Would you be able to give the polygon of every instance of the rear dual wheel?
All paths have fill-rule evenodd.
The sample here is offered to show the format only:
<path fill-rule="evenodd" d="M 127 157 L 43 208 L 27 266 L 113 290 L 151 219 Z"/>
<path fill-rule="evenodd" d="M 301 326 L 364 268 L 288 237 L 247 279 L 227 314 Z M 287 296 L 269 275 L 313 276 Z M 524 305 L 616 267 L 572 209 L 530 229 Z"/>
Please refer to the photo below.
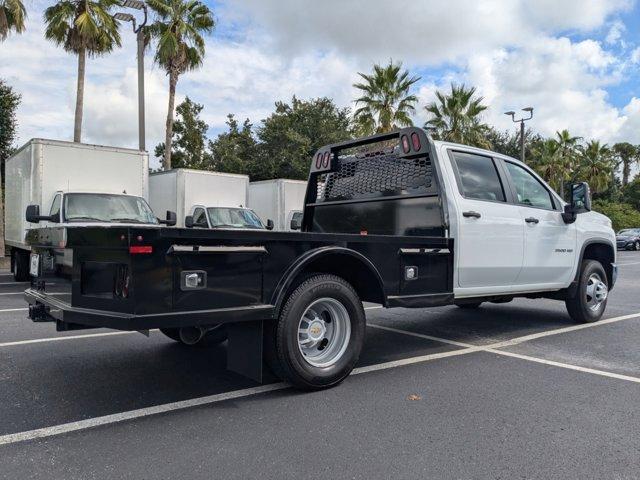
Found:
<path fill-rule="evenodd" d="M 342 278 L 333 275 L 319 274 L 308 278 L 298 285 L 288 298 L 277 320 L 268 326 L 265 335 L 265 354 L 267 362 L 276 375 L 300 389 L 315 390 L 330 387 L 339 383 L 350 374 L 357 362 L 364 343 L 366 320 L 362 303 L 352 286 Z"/>

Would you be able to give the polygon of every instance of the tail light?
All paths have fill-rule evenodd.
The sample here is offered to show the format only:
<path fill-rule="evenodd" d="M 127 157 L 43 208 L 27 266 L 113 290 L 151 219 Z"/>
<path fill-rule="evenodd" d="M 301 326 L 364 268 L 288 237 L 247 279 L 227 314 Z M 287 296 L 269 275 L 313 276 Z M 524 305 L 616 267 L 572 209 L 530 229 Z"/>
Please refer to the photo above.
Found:
<path fill-rule="evenodd" d="M 403 152 L 406 154 L 409 153 L 410 149 L 409 140 L 407 136 L 406 135 L 402 135 L 401 140 Z"/>
<path fill-rule="evenodd" d="M 315 164 L 316 168 L 319 169 L 320 169 L 322 165 L 322 161 L 323 157 L 322 153 L 318 153 L 316 157 Z"/>
<path fill-rule="evenodd" d="M 411 140 L 414 151 L 419 151 L 421 148 L 421 144 L 420 139 L 417 133 L 416 134 L 415 132 L 411 134 Z"/>
<path fill-rule="evenodd" d="M 323 159 L 322 164 L 323 168 L 327 168 L 329 164 L 330 154 L 329 152 L 325 152 L 324 156 L 323 154 Z"/>
<path fill-rule="evenodd" d="M 140 245 L 136 246 L 130 246 L 129 249 L 129 253 L 133 255 L 134 254 L 149 254 L 153 253 L 153 247 L 151 246 Z"/>

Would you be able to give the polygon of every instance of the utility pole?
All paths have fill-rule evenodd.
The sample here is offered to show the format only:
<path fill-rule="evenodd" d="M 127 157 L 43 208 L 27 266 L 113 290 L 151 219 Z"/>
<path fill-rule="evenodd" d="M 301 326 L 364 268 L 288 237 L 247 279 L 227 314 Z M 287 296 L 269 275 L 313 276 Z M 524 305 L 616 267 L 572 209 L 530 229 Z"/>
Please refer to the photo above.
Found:
<path fill-rule="evenodd" d="M 115 13 L 113 17 L 117 20 L 122 21 L 128 21 L 132 23 L 137 42 L 137 57 L 138 79 L 138 116 L 139 150 L 146 151 L 145 138 L 145 108 L 144 85 L 144 53 L 145 41 L 143 28 L 146 24 L 148 15 L 147 6 L 143 1 L 137 0 L 125 0 L 121 6 L 138 10 L 143 10 L 144 14 L 144 19 L 137 27 L 135 17 L 128 13 L 121 12 Z"/>
<path fill-rule="evenodd" d="M 520 123 L 520 159 L 524 164 L 525 160 L 525 121 L 530 120 L 533 116 L 533 107 L 527 107 L 522 109 L 522 111 L 528 112 L 529 116 L 526 118 L 523 117 L 517 120 L 515 118 L 515 113 L 517 112 L 511 111 L 505 112 L 505 115 L 509 115 L 514 123 Z"/>

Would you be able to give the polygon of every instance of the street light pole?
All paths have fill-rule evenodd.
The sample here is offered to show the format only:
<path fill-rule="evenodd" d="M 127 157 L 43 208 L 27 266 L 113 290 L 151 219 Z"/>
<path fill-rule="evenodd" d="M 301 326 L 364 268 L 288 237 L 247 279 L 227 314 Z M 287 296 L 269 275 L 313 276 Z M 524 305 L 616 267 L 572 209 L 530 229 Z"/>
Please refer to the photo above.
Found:
<path fill-rule="evenodd" d="M 522 111 L 528 112 L 529 116 L 526 118 L 523 117 L 517 120 L 515 118 L 515 112 L 511 111 L 505 112 L 505 115 L 509 115 L 514 123 L 520 123 L 520 158 L 523 163 L 525 162 L 525 121 L 530 120 L 533 116 L 533 107 L 527 107 L 522 109 Z"/>
<path fill-rule="evenodd" d="M 137 0 L 125 0 L 122 5 L 126 7 L 138 10 L 143 10 L 144 14 L 144 18 L 140 25 L 136 26 L 136 20 L 134 16 L 128 13 L 116 12 L 114 18 L 121 21 L 130 21 L 133 26 L 133 30 L 136 35 L 137 45 L 138 92 L 138 118 L 139 140 L 139 150 L 146 151 L 145 132 L 145 107 L 144 84 L 144 51 L 145 43 L 144 26 L 146 25 L 148 15 L 147 6 L 143 1 Z"/>

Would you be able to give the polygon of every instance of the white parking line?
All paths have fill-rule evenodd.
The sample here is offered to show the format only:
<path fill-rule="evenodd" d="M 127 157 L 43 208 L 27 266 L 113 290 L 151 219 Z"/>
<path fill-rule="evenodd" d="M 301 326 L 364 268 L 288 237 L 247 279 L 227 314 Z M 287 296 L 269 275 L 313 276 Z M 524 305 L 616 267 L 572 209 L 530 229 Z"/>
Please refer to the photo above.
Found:
<path fill-rule="evenodd" d="M 8 309 L 0 309 L 0 313 L 9 312 L 23 311 L 27 311 L 29 309 L 27 308 L 12 308 Z"/>

